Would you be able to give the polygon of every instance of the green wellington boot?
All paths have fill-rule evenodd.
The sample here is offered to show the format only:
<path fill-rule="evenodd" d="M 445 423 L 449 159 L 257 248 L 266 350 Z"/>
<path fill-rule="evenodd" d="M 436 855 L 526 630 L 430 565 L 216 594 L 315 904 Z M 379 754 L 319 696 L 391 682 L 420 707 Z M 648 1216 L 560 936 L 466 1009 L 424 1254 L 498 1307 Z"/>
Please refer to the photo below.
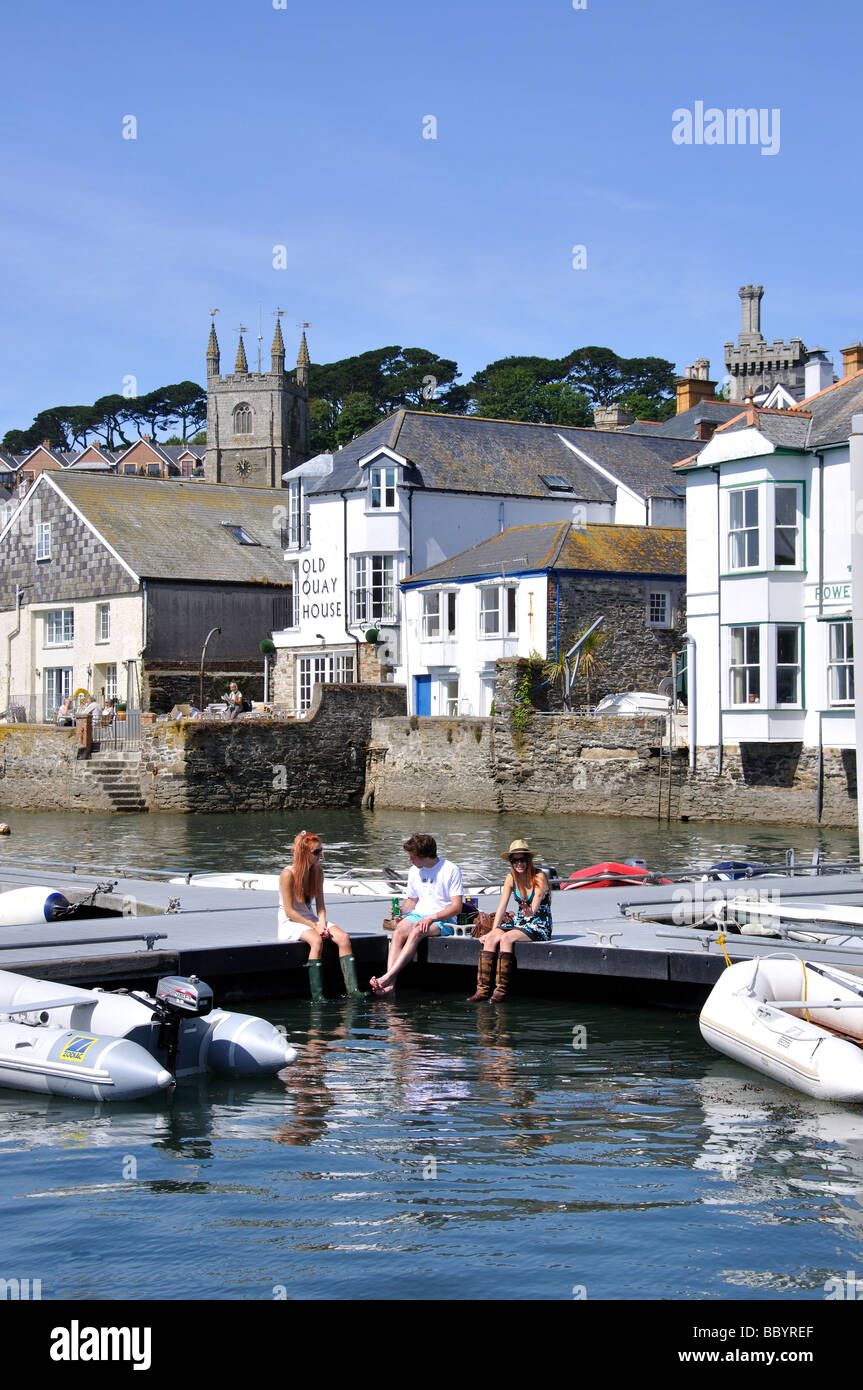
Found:
<path fill-rule="evenodd" d="M 367 992 L 361 989 L 358 985 L 355 960 L 353 956 L 340 956 L 340 964 L 346 987 L 347 998 L 362 998 L 367 997 Z"/>
<path fill-rule="evenodd" d="M 493 988 L 496 959 L 496 954 L 488 951 L 482 950 L 479 955 L 476 992 L 465 1002 L 480 1002 L 489 1000 Z"/>
<path fill-rule="evenodd" d="M 323 990 L 323 969 L 321 960 L 309 960 L 304 967 L 309 973 L 310 994 L 312 1002 L 325 1002 L 326 997 Z"/>
<path fill-rule="evenodd" d="M 514 958 L 511 952 L 506 953 L 500 951 L 498 959 L 496 986 L 491 996 L 491 1002 L 500 1002 L 506 998 L 511 981 L 514 965 Z"/>

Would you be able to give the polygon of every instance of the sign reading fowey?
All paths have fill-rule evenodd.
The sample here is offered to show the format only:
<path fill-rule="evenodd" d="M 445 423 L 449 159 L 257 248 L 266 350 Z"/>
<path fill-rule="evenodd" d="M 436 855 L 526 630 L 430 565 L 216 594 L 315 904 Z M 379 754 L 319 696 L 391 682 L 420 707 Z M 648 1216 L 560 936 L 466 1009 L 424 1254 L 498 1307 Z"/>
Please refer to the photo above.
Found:
<path fill-rule="evenodd" d="M 336 598 L 340 581 L 336 573 L 328 569 L 326 561 L 321 557 L 304 557 L 299 565 L 300 622 L 312 620 L 343 617 L 343 597 Z"/>

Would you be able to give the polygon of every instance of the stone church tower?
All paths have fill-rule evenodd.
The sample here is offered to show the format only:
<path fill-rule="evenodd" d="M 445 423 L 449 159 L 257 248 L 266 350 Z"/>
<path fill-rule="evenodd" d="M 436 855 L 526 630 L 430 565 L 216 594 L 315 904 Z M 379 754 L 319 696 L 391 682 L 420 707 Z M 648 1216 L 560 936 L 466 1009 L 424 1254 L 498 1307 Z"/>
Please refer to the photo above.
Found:
<path fill-rule="evenodd" d="M 304 329 L 294 377 L 285 373 L 285 348 L 278 316 L 271 351 L 271 371 L 250 373 L 241 332 L 233 374 L 220 376 L 220 351 L 213 322 L 207 349 L 207 446 L 204 471 L 205 481 L 273 488 L 283 487 L 282 474 L 308 458 L 310 453 L 309 399 L 308 394 L 309 358 Z"/>

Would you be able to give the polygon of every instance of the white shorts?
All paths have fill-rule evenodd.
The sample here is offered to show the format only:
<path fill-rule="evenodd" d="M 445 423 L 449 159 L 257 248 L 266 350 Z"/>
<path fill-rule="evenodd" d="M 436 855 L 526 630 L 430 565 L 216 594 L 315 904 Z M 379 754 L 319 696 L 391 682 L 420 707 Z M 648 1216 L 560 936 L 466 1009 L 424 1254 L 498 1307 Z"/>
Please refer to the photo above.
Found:
<path fill-rule="evenodd" d="M 317 919 L 311 919 L 306 923 L 300 923 L 286 917 L 280 912 L 279 917 L 277 935 L 279 941 L 290 942 L 299 942 L 304 932 L 317 927 Z M 333 925 L 327 922 L 328 927 Z"/>

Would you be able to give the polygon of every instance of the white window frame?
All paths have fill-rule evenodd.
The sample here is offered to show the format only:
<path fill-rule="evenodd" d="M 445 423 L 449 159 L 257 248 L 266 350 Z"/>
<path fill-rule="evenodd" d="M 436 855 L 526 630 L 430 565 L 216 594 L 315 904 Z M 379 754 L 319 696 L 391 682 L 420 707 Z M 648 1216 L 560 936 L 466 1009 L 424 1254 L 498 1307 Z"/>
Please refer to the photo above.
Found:
<path fill-rule="evenodd" d="M 46 522 L 38 522 L 36 530 L 36 552 L 35 557 L 37 562 L 51 560 L 51 531 L 52 523 L 48 521 Z"/>
<path fill-rule="evenodd" d="M 827 651 L 828 703 L 831 708 L 853 708 L 855 703 L 854 684 L 853 631 L 851 619 L 841 619 L 827 622 Z M 834 636 L 841 637 L 841 642 L 834 642 Z M 837 693 L 837 687 L 840 692 L 844 688 L 845 694 Z"/>
<path fill-rule="evenodd" d="M 649 627 L 656 629 L 668 629 L 673 627 L 672 598 L 670 589 L 649 589 L 648 593 L 647 614 Z M 654 620 L 654 599 L 663 599 L 663 616 Z"/>
<path fill-rule="evenodd" d="M 757 624 L 739 624 L 729 628 L 728 675 L 728 690 L 729 706 L 733 708 L 749 708 L 754 705 L 764 709 L 764 684 L 762 668 L 763 647 L 761 625 Z M 741 660 L 735 661 L 735 636 L 738 632 L 743 633 L 742 647 L 739 653 Z M 757 649 L 753 655 L 750 645 L 750 635 L 755 633 L 755 641 Z M 736 699 L 735 688 L 743 690 L 746 699 Z M 757 684 L 757 693 L 753 699 L 753 684 Z M 752 671 L 757 674 L 754 683 L 751 676 Z M 740 672 L 741 682 L 735 679 Z"/>
<path fill-rule="evenodd" d="M 111 663 L 106 665 L 105 670 L 105 695 L 106 699 L 116 699 L 118 695 L 117 676 L 117 663 Z"/>
<path fill-rule="evenodd" d="M 44 713 L 46 720 L 53 718 L 57 710 L 65 698 L 71 698 L 73 691 L 73 667 L 45 667 L 42 672 Z"/>
<path fill-rule="evenodd" d="M 776 623 L 773 647 L 775 688 L 775 704 L 777 708 L 802 708 L 802 630 L 800 624 L 792 624 Z M 795 699 L 779 701 L 780 671 L 792 671 L 796 672 L 795 679 Z M 786 660 L 780 663 L 780 636 L 781 632 L 794 632 L 796 642 L 796 658 L 792 661 Z"/>
<path fill-rule="evenodd" d="M 500 640 L 517 636 L 518 623 L 517 610 L 517 584 L 484 584 L 479 587 L 478 621 L 478 635 L 481 640 Z M 496 626 L 490 629 L 489 620 L 496 614 Z"/>
<path fill-rule="evenodd" d="M 44 611 L 44 624 L 43 647 L 48 648 L 70 647 L 74 646 L 74 608 L 60 608 Z M 59 639 L 55 633 L 59 629 Z"/>
<path fill-rule="evenodd" d="M 287 512 L 286 523 L 282 532 L 282 543 L 285 549 L 302 549 L 310 545 L 310 511 L 303 480 L 298 478 L 289 480 L 287 489 Z"/>
<path fill-rule="evenodd" d="M 97 603 L 96 608 L 96 627 L 95 642 L 99 644 L 109 642 L 111 638 L 111 608 L 110 603 Z"/>
<path fill-rule="evenodd" d="M 421 593 L 421 628 L 423 641 L 454 641 L 457 633 L 457 589 L 425 591 Z"/>
<path fill-rule="evenodd" d="M 397 566 L 395 553 L 378 553 L 356 554 L 351 557 L 352 580 L 351 605 L 351 620 L 353 624 L 371 626 L 384 624 L 391 625 L 397 621 Z"/>
<path fill-rule="evenodd" d="M 769 623 L 735 624 L 728 628 L 726 668 L 728 673 L 728 708 L 737 711 L 755 708 L 761 711 L 774 710 L 803 710 L 803 626 L 799 623 Z M 796 650 L 794 659 L 780 662 L 780 642 L 782 632 L 795 632 Z M 779 700 L 781 672 L 794 671 L 794 700 Z M 744 648 L 741 652 L 742 660 L 734 662 L 736 632 L 756 633 L 757 653 L 753 656 L 750 637 L 744 638 Z M 735 688 L 743 693 L 744 699 L 735 698 Z M 757 698 L 751 699 L 754 684 L 757 688 Z M 736 673 L 740 673 L 740 681 L 735 680 Z"/>
<path fill-rule="evenodd" d="M 803 570 L 804 514 L 805 491 L 803 482 L 769 479 L 754 483 L 747 483 L 725 489 L 727 496 L 725 519 L 727 542 L 725 574 L 730 575 L 758 572 L 786 572 Z M 791 492 L 795 495 L 794 520 L 778 520 L 781 505 L 779 494 Z M 794 559 L 780 559 L 780 537 L 793 537 Z M 746 494 L 754 495 L 756 502 L 756 517 L 754 521 L 746 516 Z M 742 498 L 743 511 L 736 526 L 732 525 L 736 498 Z M 735 563 L 742 547 L 746 563 Z"/>
<path fill-rule="evenodd" d="M 757 570 L 761 568 L 761 553 L 762 549 L 761 526 L 763 507 L 763 489 L 761 484 L 749 484 L 729 489 L 727 507 L 727 568 L 729 572 L 737 573 L 748 570 Z M 747 515 L 748 509 L 747 494 L 755 497 L 756 514 L 754 522 Z M 744 563 L 735 563 L 735 555 L 739 548 L 737 540 L 741 538 L 745 557 Z M 739 525 L 734 524 L 734 504 L 738 498 L 742 499 Z M 750 555 L 753 539 L 755 551 L 754 559 Z"/>
<path fill-rule="evenodd" d="M 456 717 L 459 713 L 459 701 L 460 679 L 458 673 L 440 676 L 438 683 L 438 699 L 441 716 L 449 717 Z"/>
<path fill-rule="evenodd" d="M 370 465 L 367 498 L 367 510 L 378 512 L 394 512 L 399 510 L 399 468 L 394 463 L 379 463 Z"/>
<path fill-rule="evenodd" d="M 297 678 L 298 706 L 301 711 L 307 710 L 311 705 L 314 693 L 314 687 L 319 684 L 335 684 L 354 683 L 354 656 L 345 652 L 326 652 L 318 654 L 297 657 Z"/>

